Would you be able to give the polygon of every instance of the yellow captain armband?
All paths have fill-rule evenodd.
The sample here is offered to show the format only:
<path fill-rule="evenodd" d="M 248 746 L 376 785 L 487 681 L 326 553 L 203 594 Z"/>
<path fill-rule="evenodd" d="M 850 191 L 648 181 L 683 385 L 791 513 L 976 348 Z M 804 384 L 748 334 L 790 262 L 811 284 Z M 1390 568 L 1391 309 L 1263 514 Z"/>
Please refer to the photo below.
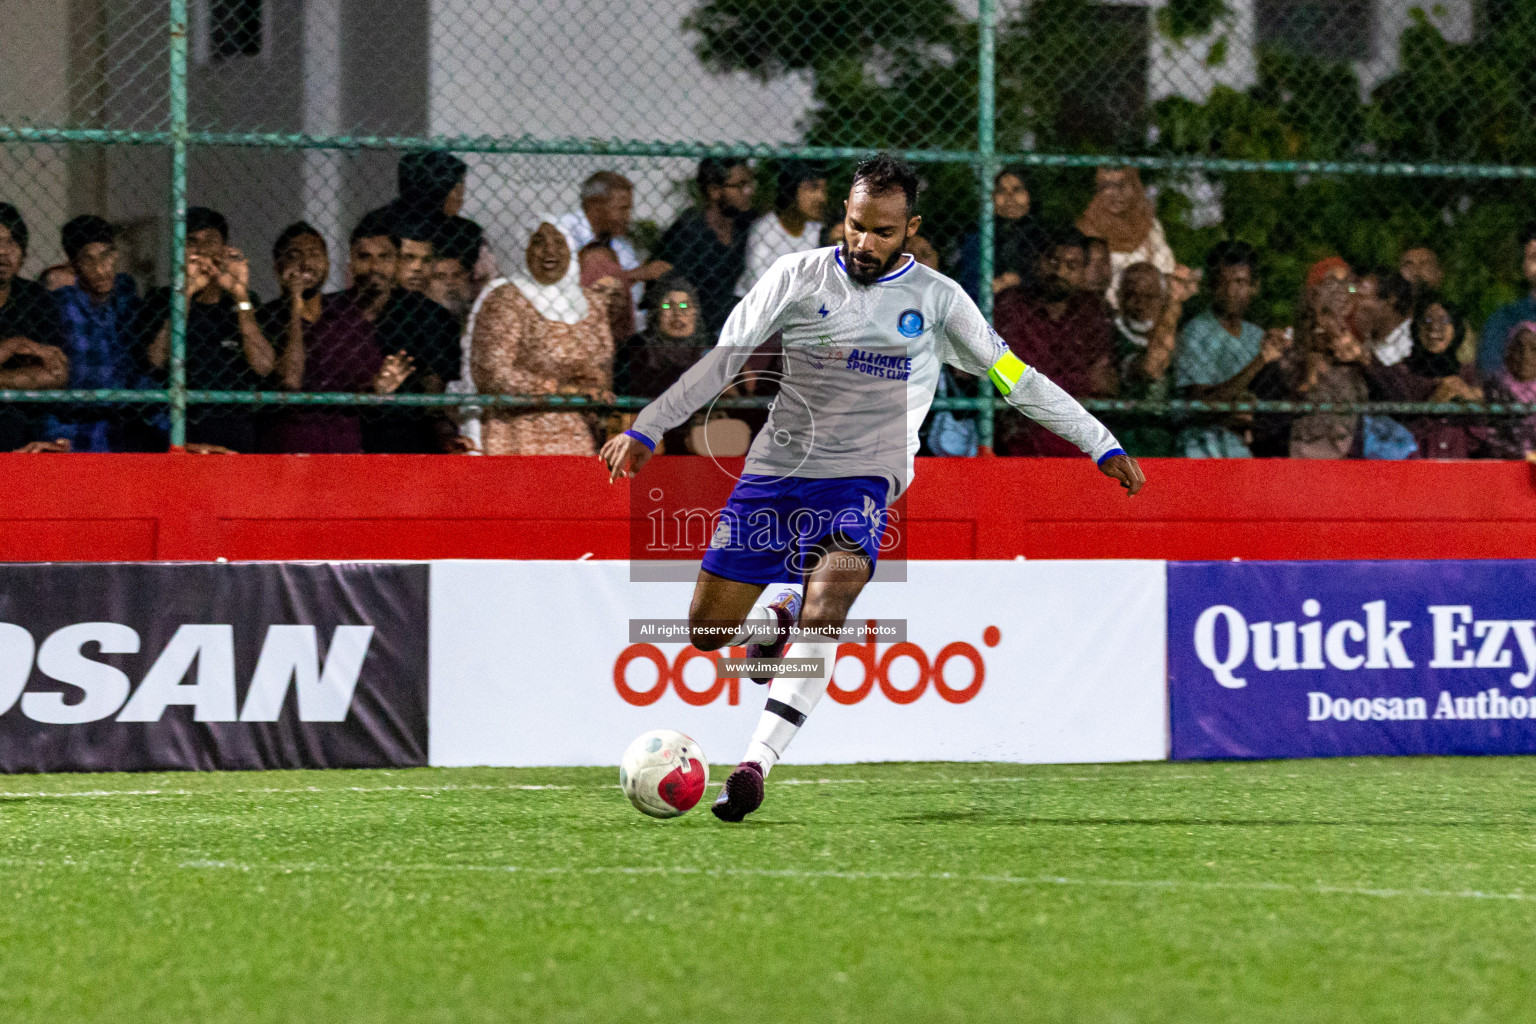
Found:
<path fill-rule="evenodd" d="M 988 370 L 988 376 L 1002 396 L 1010 394 L 1028 368 L 1026 364 L 1010 351 L 1006 351 Z"/>

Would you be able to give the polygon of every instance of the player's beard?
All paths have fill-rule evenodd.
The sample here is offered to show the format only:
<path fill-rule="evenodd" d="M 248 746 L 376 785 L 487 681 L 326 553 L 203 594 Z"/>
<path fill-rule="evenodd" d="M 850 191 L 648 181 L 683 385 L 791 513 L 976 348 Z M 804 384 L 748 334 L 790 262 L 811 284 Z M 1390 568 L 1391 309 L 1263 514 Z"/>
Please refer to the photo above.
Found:
<path fill-rule="evenodd" d="M 904 252 L 899 249 L 879 267 L 871 271 L 865 269 L 855 262 L 845 240 L 841 246 L 843 263 L 849 277 L 856 285 L 867 286 L 874 284 L 891 270 L 903 256 Z"/>

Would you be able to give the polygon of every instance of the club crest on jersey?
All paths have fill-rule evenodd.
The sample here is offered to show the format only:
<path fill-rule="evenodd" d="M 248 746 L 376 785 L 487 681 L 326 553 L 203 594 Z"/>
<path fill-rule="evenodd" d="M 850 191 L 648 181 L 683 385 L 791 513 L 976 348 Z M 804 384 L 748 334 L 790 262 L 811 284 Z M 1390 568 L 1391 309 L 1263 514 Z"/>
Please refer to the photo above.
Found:
<path fill-rule="evenodd" d="M 921 335 L 925 328 L 925 322 L 921 311 L 914 309 L 906 309 L 899 315 L 897 328 L 899 333 L 905 338 L 915 338 Z"/>

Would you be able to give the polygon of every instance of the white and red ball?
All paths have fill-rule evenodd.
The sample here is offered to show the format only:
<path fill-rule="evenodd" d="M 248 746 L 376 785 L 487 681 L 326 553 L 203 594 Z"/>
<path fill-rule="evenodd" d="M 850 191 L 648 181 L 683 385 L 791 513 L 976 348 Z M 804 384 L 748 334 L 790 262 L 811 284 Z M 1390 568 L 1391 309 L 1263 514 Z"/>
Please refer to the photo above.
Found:
<path fill-rule="evenodd" d="M 684 814 L 700 801 L 708 784 L 708 764 L 698 744 L 691 738 L 677 731 L 663 729 L 647 732 L 633 741 L 624 753 L 620 770 L 621 788 L 634 806 L 645 814 L 659 818 L 672 818 Z"/>

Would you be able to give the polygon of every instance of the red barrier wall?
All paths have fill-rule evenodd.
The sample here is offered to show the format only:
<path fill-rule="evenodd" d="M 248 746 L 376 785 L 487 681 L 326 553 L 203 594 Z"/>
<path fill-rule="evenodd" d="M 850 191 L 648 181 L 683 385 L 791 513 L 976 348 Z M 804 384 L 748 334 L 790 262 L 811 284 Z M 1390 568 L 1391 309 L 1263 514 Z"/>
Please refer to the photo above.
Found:
<path fill-rule="evenodd" d="M 664 488 L 710 508 L 722 503 L 733 481 L 706 458 L 658 458 L 635 483 L 609 485 L 597 459 L 398 456 L 4 455 L 0 457 L 0 560 L 410 559 L 628 557 L 629 487 Z M 905 508 L 909 558 L 1158 558 L 1181 559 L 1521 558 L 1536 555 L 1536 494 L 1530 468 L 1520 463 L 1345 462 L 1164 460 L 1147 462 L 1148 487 L 1130 501 L 1084 460 L 921 459 Z"/>

